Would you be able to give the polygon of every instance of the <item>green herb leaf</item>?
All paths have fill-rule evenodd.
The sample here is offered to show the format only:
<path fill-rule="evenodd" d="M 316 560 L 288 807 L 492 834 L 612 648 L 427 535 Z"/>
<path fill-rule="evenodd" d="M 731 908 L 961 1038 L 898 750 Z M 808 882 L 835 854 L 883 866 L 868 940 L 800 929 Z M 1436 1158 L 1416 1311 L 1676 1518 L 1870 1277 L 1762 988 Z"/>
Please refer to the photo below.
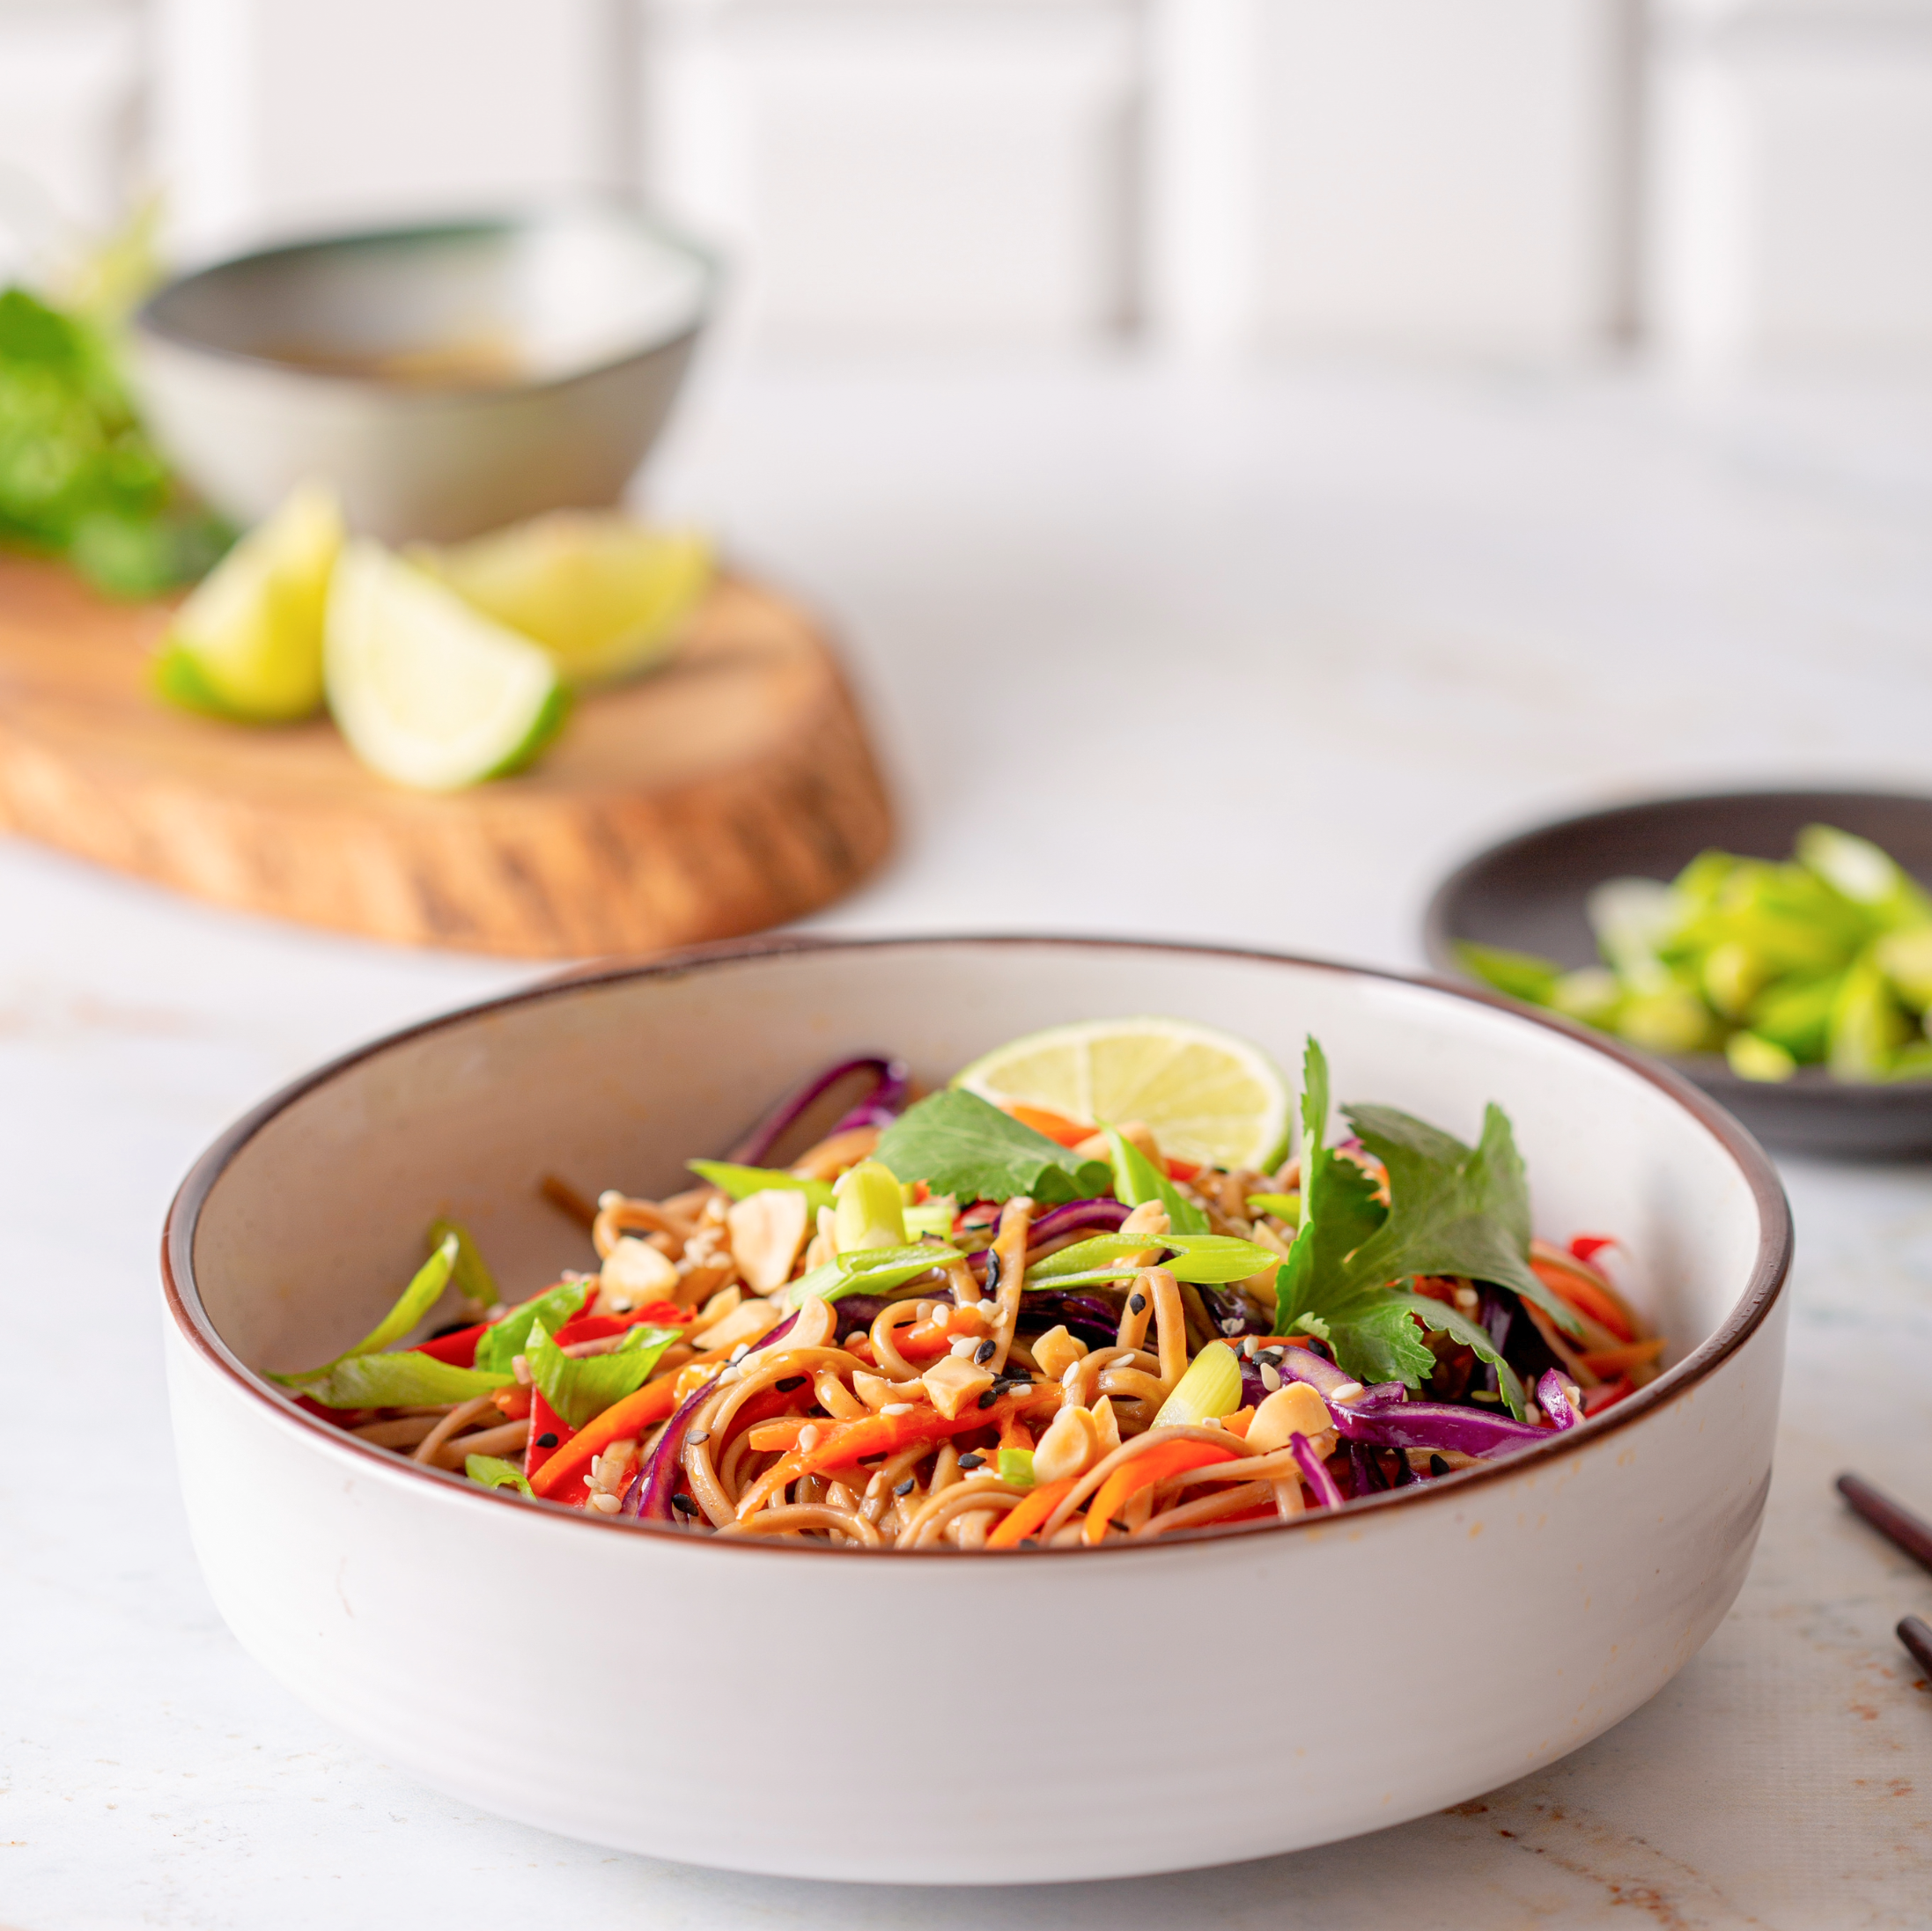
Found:
<path fill-rule="evenodd" d="M 1453 1340 L 1473 1350 L 1479 1360 L 1496 1369 L 1500 1387 L 1513 1416 L 1520 1421 L 1527 1419 L 1525 1391 L 1520 1378 L 1499 1352 L 1486 1330 L 1439 1300 L 1414 1293 L 1403 1293 L 1395 1297 L 1432 1332 L 1447 1333 Z"/>
<path fill-rule="evenodd" d="M 1111 1168 L 1102 1162 L 1078 1161 L 1069 1150 L 962 1088 L 948 1088 L 929 1095 L 907 1110 L 882 1134 L 874 1155 L 902 1182 L 924 1180 L 936 1192 L 949 1192 L 962 1199 L 1001 1200 L 1025 1194 L 1047 1205 L 1106 1194 L 1114 1181 Z"/>
<path fill-rule="evenodd" d="M 526 1352 L 533 1330 L 540 1327 L 547 1333 L 553 1333 L 586 1306 L 596 1283 L 591 1281 L 564 1281 L 517 1307 L 479 1336 L 475 1360 L 480 1369 L 509 1371 L 516 1355 Z"/>
<path fill-rule="evenodd" d="M 557 1414 L 574 1432 L 645 1383 L 667 1347 L 682 1336 L 682 1328 L 638 1325 L 629 1329 L 617 1349 L 600 1355 L 574 1358 L 564 1353 L 549 1331 L 542 1331 L 524 1351 L 535 1385 Z"/>
<path fill-rule="evenodd" d="M 1211 1225 L 1204 1210 L 1182 1197 L 1171 1181 L 1138 1148 L 1110 1125 L 1105 1130 L 1111 1151 L 1115 1197 L 1132 1208 L 1158 1199 L 1167 1211 L 1171 1228 L 1177 1234 L 1207 1234 Z"/>
<path fill-rule="evenodd" d="M 834 1205 L 833 1187 L 819 1180 L 799 1177 L 785 1171 L 713 1161 L 693 1160 L 686 1163 L 690 1169 L 737 1200 L 763 1190 L 780 1190 L 803 1191 L 807 1197 L 808 1220 L 815 1219 L 818 1209 Z"/>
<path fill-rule="evenodd" d="M 534 1492 L 527 1480 L 515 1464 L 500 1457 L 472 1454 L 466 1458 L 465 1471 L 469 1479 L 490 1488 L 509 1486 L 527 1498 Z"/>
<path fill-rule="evenodd" d="M 431 1223 L 427 1235 L 432 1248 L 438 1247 L 452 1236 L 458 1244 L 452 1273 L 453 1282 L 467 1301 L 479 1310 L 491 1307 L 500 1299 L 496 1283 L 477 1247 L 466 1229 L 453 1220 L 439 1218 Z"/>
<path fill-rule="evenodd" d="M 1572 1334 L 1581 1326 L 1574 1311 L 1544 1286 L 1529 1267 L 1530 1204 L 1523 1168 L 1506 1116 L 1493 1104 L 1486 1109 L 1482 1139 L 1475 1149 L 1396 1109 L 1353 1106 L 1346 1113 L 1365 1146 L 1387 1169 L 1390 1205 L 1385 1209 L 1368 1173 L 1324 1144 L 1328 1097 L 1326 1061 L 1311 1039 L 1306 1059 L 1303 1109 L 1302 1222 L 1278 1279 L 1278 1332 L 1308 1331 L 1328 1340 L 1345 1370 L 1364 1382 L 1398 1379 L 1414 1387 L 1434 1368 L 1434 1360 L 1414 1323 L 1421 1298 L 1395 1286 L 1417 1275 L 1466 1276 L 1485 1280 L 1532 1301 Z M 1424 1316 L 1472 1348 L 1478 1330 L 1438 1302 Z"/>
<path fill-rule="evenodd" d="M 1530 1200 L 1524 1171 L 1506 1114 L 1492 1102 L 1486 1109 L 1482 1136 L 1476 1149 L 1398 1109 L 1366 1104 L 1345 1109 L 1364 1145 L 1388 1169 L 1392 1212 L 1378 1233 L 1351 1255 L 1347 1269 L 1358 1284 L 1383 1284 L 1414 1275 L 1464 1276 L 1506 1288 L 1540 1307 L 1567 1333 L 1581 1334 L 1579 1316 L 1535 1276 L 1527 1260 L 1531 1228 Z"/>
<path fill-rule="evenodd" d="M 469 1400 L 514 1382 L 512 1373 L 466 1369 L 412 1350 L 401 1352 L 344 1356 L 314 1378 L 273 1377 L 327 1407 L 346 1409 L 439 1405 Z"/>

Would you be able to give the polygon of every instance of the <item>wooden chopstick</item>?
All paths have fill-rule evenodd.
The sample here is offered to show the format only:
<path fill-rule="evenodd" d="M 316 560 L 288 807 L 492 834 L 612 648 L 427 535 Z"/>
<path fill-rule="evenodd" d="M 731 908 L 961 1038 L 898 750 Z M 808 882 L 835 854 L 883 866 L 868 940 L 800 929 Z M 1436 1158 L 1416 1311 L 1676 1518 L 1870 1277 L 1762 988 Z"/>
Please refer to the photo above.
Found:
<path fill-rule="evenodd" d="M 1932 1572 L 1932 1528 L 1856 1476 L 1849 1473 L 1839 1477 L 1836 1486 L 1855 1511 L 1928 1572 Z M 1932 1676 L 1932 1626 L 1918 1617 L 1907 1615 L 1896 1626 L 1896 1635 L 1918 1664 Z"/>
<path fill-rule="evenodd" d="M 1932 1626 L 1916 1616 L 1907 1616 L 1899 1623 L 1896 1633 L 1903 1644 L 1923 1669 L 1932 1675 Z"/>
<path fill-rule="evenodd" d="M 1836 1487 L 1856 1513 L 1928 1571 L 1932 1573 L 1932 1528 L 1855 1475 L 1847 1473 L 1838 1478 Z"/>

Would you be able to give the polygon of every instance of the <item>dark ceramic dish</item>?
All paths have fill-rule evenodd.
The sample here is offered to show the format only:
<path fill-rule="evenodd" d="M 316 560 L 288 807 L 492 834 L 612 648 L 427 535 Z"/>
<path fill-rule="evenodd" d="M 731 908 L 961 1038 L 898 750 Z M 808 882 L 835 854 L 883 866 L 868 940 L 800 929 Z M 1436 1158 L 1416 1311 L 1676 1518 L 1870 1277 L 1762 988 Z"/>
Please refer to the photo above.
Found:
<path fill-rule="evenodd" d="M 1796 831 L 1808 823 L 1825 822 L 1877 843 L 1932 889 L 1932 797 L 1853 791 L 1764 791 L 1667 798 L 1550 823 L 1490 847 L 1464 864 L 1436 890 L 1426 915 L 1424 945 L 1436 968 L 1466 980 L 1454 951 L 1456 941 L 1469 940 L 1541 954 L 1570 968 L 1599 962 L 1584 903 L 1593 886 L 1620 874 L 1669 879 L 1701 851 L 1714 847 L 1771 860 L 1789 858 Z M 1783 1151 L 1855 1159 L 1932 1158 L 1932 1080 L 1887 1085 L 1855 1085 L 1835 1080 L 1822 1067 L 1805 1067 L 1783 1085 L 1739 1080 L 1721 1057 L 1700 1055 L 1671 1063 L 1733 1111 L 1759 1139 Z"/>

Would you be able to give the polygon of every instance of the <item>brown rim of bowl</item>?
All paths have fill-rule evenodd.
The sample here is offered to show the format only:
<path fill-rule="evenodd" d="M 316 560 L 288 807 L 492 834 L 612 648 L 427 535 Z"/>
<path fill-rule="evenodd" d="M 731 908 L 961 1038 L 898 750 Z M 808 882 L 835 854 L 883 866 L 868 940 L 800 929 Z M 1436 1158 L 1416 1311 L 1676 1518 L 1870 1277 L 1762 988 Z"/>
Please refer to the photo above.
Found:
<path fill-rule="evenodd" d="M 216 1183 L 243 1146 L 288 1106 L 360 1063 L 403 1043 L 480 1016 L 570 995 L 588 985 L 684 974 L 739 961 L 817 953 L 970 945 L 1163 953 L 1250 961 L 1422 987 L 1557 1033 L 1613 1060 L 1672 1098 L 1721 1144 L 1744 1174 L 1761 1219 L 1759 1247 L 1746 1288 L 1718 1330 L 1676 1367 L 1597 1419 L 1490 1463 L 1436 1479 L 1417 1492 L 1408 1486 L 1347 1504 L 1349 1516 L 1456 1497 L 1518 1471 L 1537 1469 L 1640 1420 L 1708 1375 L 1737 1350 L 1764 1321 L 1785 1286 L 1793 1256 L 1793 1232 L 1788 1204 L 1773 1167 L 1756 1141 L 1729 1113 L 1670 1068 L 1564 1019 L 1530 1010 L 1498 994 L 1448 981 L 1252 948 L 1151 940 L 1023 934 L 954 934 L 900 938 L 834 939 L 794 935 L 691 947 L 649 962 L 586 966 L 389 1033 L 325 1064 L 269 1096 L 224 1132 L 195 1163 L 170 1203 L 161 1237 L 161 1271 L 167 1310 L 188 1343 L 281 1420 L 352 1459 L 365 1459 L 390 1474 L 424 1478 L 483 1507 L 532 1507 L 512 1492 L 484 1488 L 454 1471 L 425 1468 L 322 1423 L 240 1361 L 214 1331 L 194 1285 L 192 1251 L 199 1214 Z M 1073 1551 L 1036 1546 L 999 1553 L 1033 1558 L 1113 1556 L 1148 1558 L 1201 1541 L 1293 1531 L 1333 1521 L 1332 1513 L 1322 1509 L 1282 1521 L 1209 1525 L 1139 1544 L 1125 1539 Z M 739 1549 L 775 1559 L 866 1554 L 953 1559 L 983 1554 L 950 1548 L 866 1551 L 810 1544 L 778 1545 L 756 1537 L 704 1537 L 708 1549 Z M 540 1500 L 534 1506 L 601 1534 L 613 1528 L 684 1540 L 690 1530 L 616 1516 L 584 1523 L 581 1510 Z"/>
<path fill-rule="evenodd" d="M 530 204 L 502 213 L 320 234 L 268 245 L 208 262 L 170 279 L 144 299 L 130 319 L 129 330 L 172 350 L 303 382 L 358 389 L 415 403 L 540 395 L 627 368 L 691 343 L 705 329 L 716 310 L 724 270 L 719 256 L 688 233 L 619 197 L 586 193 Z M 290 256 L 368 245 L 433 240 L 530 227 L 549 217 L 586 208 L 616 212 L 697 263 L 703 276 L 697 306 L 689 321 L 595 362 L 557 374 L 503 383 L 455 382 L 413 385 L 365 372 L 307 365 L 287 358 L 210 342 L 162 318 L 156 310 L 175 291 L 238 268 Z"/>

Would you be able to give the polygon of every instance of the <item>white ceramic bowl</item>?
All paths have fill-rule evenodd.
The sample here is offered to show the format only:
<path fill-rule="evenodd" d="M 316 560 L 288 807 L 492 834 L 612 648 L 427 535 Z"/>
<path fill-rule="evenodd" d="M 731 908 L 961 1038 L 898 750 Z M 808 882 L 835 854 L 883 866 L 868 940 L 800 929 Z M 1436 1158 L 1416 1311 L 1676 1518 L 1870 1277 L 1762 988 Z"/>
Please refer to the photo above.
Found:
<path fill-rule="evenodd" d="M 1277 956 L 1143 944 L 1021 939 L 765 942 L 584 976 L 434 1021 L 336 1062 L 264 1104 L 209 1151 L 176 1198 L 165 1241 L 172 1411 L 189 1522 L 211 1592 L 242 1644 L 301 1699 L 431 1784 L 507 1816 L 602 1844 L 719 1867 L 823 1878 L 957 1883 L 1063 1880 L 1153 1872 L 1279 1853 L 1392 1824 L 1491 1788 L 1575 1749 L 1652 1697 L 1711 1634 L 1741 1586 L 1765 1504 L 1780 1387 L 1790 1220 L 1775 1174 L 1742 1128 L 1683 1080 L 1603 1041 L 1462 990 Z M 254 1371 L 313 1365 L 368 1329 L 415 1264 L 433 1213 L 470 1223 L 509 1289 L 532 1290 L 588 1249 L 535 1191 L 541 1174 L 654 1194 L 675 1186 L 685 1156 L 722 1148 L 790 1082 L 840 1055 L 888 1047 L 938 1077 L 1006 1037 L 1063 1020 L 1148 1011 L 1212 1020 L 1296 1065 L 1306 1032 L 1324 1041 L 1341 1097 L 1394 1102 L 1473 1139 L 1486 1099 L 1509 1110 L 1527 1158 L 1540 1231 L 1614 1231 L 1628 1245 L 1635 1298 L 1674 1339 L 1670 1372 L 1603 1419 L 1504 1462 L 1322 1516 L 1102 1550 L 884 1555 L 711 1539 L 526 1503 L 401 1463 L 302 1414 Z M 889 1828 L 856 1821 L 885 1798 Z"/>

